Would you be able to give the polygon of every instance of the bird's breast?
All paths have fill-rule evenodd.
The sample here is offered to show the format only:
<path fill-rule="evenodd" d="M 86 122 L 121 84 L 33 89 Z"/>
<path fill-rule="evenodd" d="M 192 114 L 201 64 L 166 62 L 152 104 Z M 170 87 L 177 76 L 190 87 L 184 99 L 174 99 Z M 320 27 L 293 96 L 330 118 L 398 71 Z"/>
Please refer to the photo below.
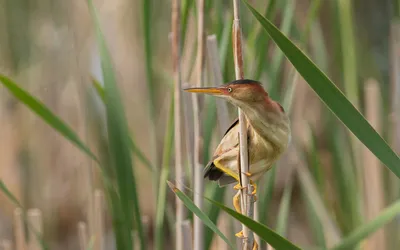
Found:
<path fill-rule="evenodd" d="M 279 157 L 282 152 L 282 150 L 267 139 L 262 137 L 255 131 L 250 129 L 249 133 L 251 133 L 248 144 L 249 150 L 250 173 L 254 175 L 258 173 L 263 173 L 269 170 Z"/>

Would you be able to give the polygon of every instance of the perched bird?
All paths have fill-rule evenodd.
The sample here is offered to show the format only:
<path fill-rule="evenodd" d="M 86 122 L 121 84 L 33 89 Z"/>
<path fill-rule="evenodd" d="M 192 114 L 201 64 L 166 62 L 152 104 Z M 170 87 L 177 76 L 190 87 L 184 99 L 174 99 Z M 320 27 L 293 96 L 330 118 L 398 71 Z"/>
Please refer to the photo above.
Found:
<path fill-rule="evenodd" d="M 193 88 L 188 88 L 183 90 L 190 92 L 207 94 L 222 98 L 241 109 L 245 116 L 247 121 L 248 154 L 249 162 L 249 173 L 245 173 L 249 178 L 251 183 L 254 187 L 254 196 L 256 193 L 256 186 L 255 182 L 261 178 L 273 165 L 287 148 L 291 138 L 290 121 L 282 106 L 277 102 L 271 99 L 259 81 L 244 79 L 230 82 L 219 87 Z M 234 188 L 238 190 L 242 188 L 239 181 L 240 175 L 238 171 L 239 154 L 239 132 L 240 128 L 238 118 L 233 123 L 227 130 L 224 136 L 216 149 L 212 159 L 206 166 L 204 170 L 204 177 L 212 181 L 217 181 L 220 187 L 233 183 L 239 182 Z M 241 213 L 239 191 L 233 199 L 233 204 L 236 210 Z"/>

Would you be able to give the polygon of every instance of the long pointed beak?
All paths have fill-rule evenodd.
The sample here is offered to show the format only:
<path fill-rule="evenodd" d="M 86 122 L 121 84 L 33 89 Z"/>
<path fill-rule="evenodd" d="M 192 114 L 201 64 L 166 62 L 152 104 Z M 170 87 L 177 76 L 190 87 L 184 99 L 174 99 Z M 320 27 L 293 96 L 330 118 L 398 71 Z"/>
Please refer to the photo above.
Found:
<path fill-rule="evenodd" d="M 213 95 L 224 95 L 224 92 L 222 88 L 216 87 L 205 87 L 203 88 L 187 88 L 183 90 L 185 91 L 195 93 L 201 93 Z"/>

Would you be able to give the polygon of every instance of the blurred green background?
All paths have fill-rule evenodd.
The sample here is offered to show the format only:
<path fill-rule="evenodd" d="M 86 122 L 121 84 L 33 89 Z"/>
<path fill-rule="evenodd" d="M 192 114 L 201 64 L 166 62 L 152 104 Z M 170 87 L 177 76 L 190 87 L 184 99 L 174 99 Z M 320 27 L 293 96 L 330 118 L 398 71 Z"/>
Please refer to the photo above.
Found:
<path fill-rule="evenodd" d="M 399 181 L 357 141 L 322 103 L 300 76 L 294 74 L 293 68 L 244 5 L 241 14 L 243 28 L 245 77 L 261 81 L 274 99 L 292 104 L 290 110 L 293 143 L 276 167 L 259 183 L 259 220 L 298 245 L 309 248 L 329 246 L 375 216 L 400 197 Z M 394 91 L 394 86 L 399 86 L 400 30 L 397 20 L 400 13 L 400 4 L 395 0 L 296 0 L 262 1 L 249 1 L 307 54 L 337 85 L 396 151 L 400 151 L 400 123 L 395 123 L 400 114 L 399 94 Z M 133 153 L 136 182 L 141 211 L 146 221 L 146 234 L 150 250 L 159 232 L 167 245 L 158 245 L 158 249 L 168 249 L 172 243 L 175 198 L 172 192 L 166 191 L 166 209 L 163 228 L 155 222 L 162 190 L 161 173 L 168 165 L 171 169 L 168 179 L 174 180 L 174 153 L 171 121 L 173 77 L 171 68 L 170 39 L 171 1 L 141 0 L 96 1 L 95 3 L 111 55 L 132 139 L 143 156 Z M 102 82 L 100 62 L 93 26 L 86 1 L 26 0 L 0 0 L 0 73 L 8 75 L 60 117 L 100 156 L 105 146 L 104 107 L 92 87 L 91 74 Z M 20 103 L 4 88 L 0 88 L 0 177 L 26 208 L 39 208 L 43 213 L 44 236 L 51 249 L 78 249 L 77 222 L 88 220 L 87 210 L 94 190 L 103 186 L 93 162 Z M 206 4 L 206 34 L 217 36 L 220 62 L 224 83 L 234 79 L 231 39 L 232 1 L 208 0 Z M 184 85 L 193 84 L 196 78 L 194 69 L 196 48 L 196 3 L 192 0 L 183 0 L 182 5 L 182 73 Z M 201 110 L 203 163 L 207 163 L 222 135 L 219 129 L 215 100 L 202 97 L 200 104 Z M 399 217 L 357 247 L 361 249 L 400 249 Z M 0 192 L 0 239 L 13 239 L 13 204 Z M 231 187 L 220 189 L 206 180 L 206 196 L 219 200 L 226 198 L 226 205 L 231 207 Z M 191 137 L 186 135 L 184 157 L 188 180 L 187 185 L 191 189 Z M 114 249 L 111 216 L 106 212 L 104 235 L 107 249 Z M 191 114 L 191 96 L 182 92 L 185 114 Z M 215 81 L 207 61 L 206 85 L 222 85 Z M 206 213 L 216 219 L 220 212 L 206 203 Z M 183 118 L 185 133 L 192 131 L 191 116 Z M 214 237 L 211 249 L 222 249 L 223 245 Z M 236 110 L 229 105 L 229 122 L 236 118 Z M 224 229 L 231 219 L 222 215 L 219 221 Z M 148 164 L 157 169 L 150 172 Z"/>

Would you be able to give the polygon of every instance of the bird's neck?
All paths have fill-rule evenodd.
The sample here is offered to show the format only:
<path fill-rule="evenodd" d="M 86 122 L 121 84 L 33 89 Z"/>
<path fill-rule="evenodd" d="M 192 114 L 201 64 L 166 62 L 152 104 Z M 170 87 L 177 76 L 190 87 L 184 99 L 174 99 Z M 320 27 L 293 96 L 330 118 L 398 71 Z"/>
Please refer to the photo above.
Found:
<path fill-rule="evenodd" d="M 290 132 L 289 121 L 286 116 L 272 112 L 268 108 L 265 104 L 261 103 L 259 104 L 243 107 L 242 108 L 243 111 L 249 124 L 260 137 L 268 143 L 272 144 L 276 148 L 281 151 L 285 150 L 289 142 L 290 138 Z"/>

